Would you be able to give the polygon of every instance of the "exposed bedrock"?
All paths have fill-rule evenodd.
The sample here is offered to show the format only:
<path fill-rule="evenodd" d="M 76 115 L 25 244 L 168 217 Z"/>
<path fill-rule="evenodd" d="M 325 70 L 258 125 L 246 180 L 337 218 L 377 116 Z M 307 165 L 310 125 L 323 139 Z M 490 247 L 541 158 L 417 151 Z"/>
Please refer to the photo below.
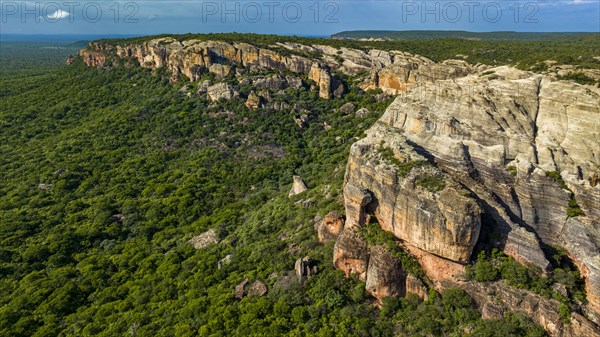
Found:
<path fill-rule="evenodd" d="M 144 68 L 166 68 L 175 75 L 183 74 L 193 81 L 199 79 L 205 72 L 210 71 L 220 78 L 233 73 L 231 65 L 247 68 L 252 68 L 285 70 L 304 75 L 316 83 L 321 98 L 327 99 L 343 95 L 346 90 L 345 86 L 333 73 L 353 75 L 363 72 L 370 73 L 371 77 L 364 79 L 363 88 L 379 88 L 389 94 L 396 94 L 410 90 L 416 83 L 455 78 L 476 71 L 474 67 L 463 61 L 452 60 L 437 64 L 424 57 L 398 51 L 388 51 L 374 50 L 366 51 L 317 45 L 310 46 L 293 43 L 279 43 L 270 48 L 258 47 L 245 43 L 232 43 L 220 41 L 188 40 L 181 42 L 169 36 L 136 43 L 126 43 L 115 45 L 104 42 L 93 42 L 78 53 L 88 66 L 102 67 L 113 63 L 108 61 L 114 57 L 135 60 Z M 314 57 L 300 56 L 313 52 Z M 283 48 L 289 51 L 285 53 L 275 50 Z M 72 63 L 74 59 L 69 59 L 68 64 Z"/>
<path fill-rule="evenodd" d="M 417 153 L 406 143 L 406 139 L 393 129 L 382 125 L 377 125 L 369 130 L 368 136 L 353 145 L 348 163 L 346 177 L 346 186 L 344 192 L 348 225 L 364 224 L 365 212 L 373 212 L 382 228 L 393 233 L 402 241 L 435 255 L 451 260 L 465 263 L 469 261 L 472 250 L 478 238 L 481 225 L 480 220 L 481 208 L 469 192 L 454 182 L 445 174 L 434 167 L 425 164 L 425 158 Z M 434 193 L 418 183 L 426 178 L 434 180 L 440 190 Z M 394 149 L 394 159 L 386 158 L 384 149 Z M 402 166 L 416 166 L 404 176 Z"/>
<path fill-rule="evenodd" d="M 402 269 L 402 265 L 398 258 L 394 256 L 381 246 L 375 246 L 370 248 L 370 254 L 367 272 L 365 289 L 375 297 L 379 299 L 386 297 L 401 297 L 406 295 L 406 281 L 407 273 Z"/>
<path fill-rule="evenodd" d="M 368 246 L 355 228 L 346 228 L 338 238 L 334 247 L 334 266 L 345 272 L 346 276 L 354 275 L 360 280 L 365 282 L 365 289 L 372 295 L 379 300 L 385 297 L 401 297 L 409 294 L 413 294 L 424 299 L 428 299 L 428 289 L 424 282 L 416 276 L 412 275 L 405 271 L 399 258 L 382 246 Z"/>
<path fill-rule="evenodd" d="M 588 321 L 578 324 L 583 327 L 599 322 L 600 304 L 600 252 L 599 248 L 600 186 L 600 89 L 561 81 L 507 67 L 497 67 L 482 73 L 417 85 L 396 99 L 364 138 L 352 146 L 346 174 L 345 189 L 347 224 L 362 225 L 371 211 L 383 229 L 393 233 L 418 260 L 429 278 L 440 287 L 440 281 L 461 282 L 461 265 L 469 260 L 481 231 L 493 238 L 492 243 L 520 262 L 550 271 L 551 267 L 542 248 L 548 244 L 565 248 L 584 277 L 589 304 L 585 310 Z M 444 183 L 431 191 L 421 187 L 419 177 L 425 174 L 442 177 Z M 416 166 L 403 176 L 398 174 L 407 162 L 423 160 L 425 157 L 433 166 Z M 541 318 L 532 317 L 551 331 Z M 369 195 L 372 200 L 361 199 L 361 193 Z M 557 328 L 561 335 L 568 335 L 564 328 Z M 583 214 L 573 215 L 578 206 Z"/>

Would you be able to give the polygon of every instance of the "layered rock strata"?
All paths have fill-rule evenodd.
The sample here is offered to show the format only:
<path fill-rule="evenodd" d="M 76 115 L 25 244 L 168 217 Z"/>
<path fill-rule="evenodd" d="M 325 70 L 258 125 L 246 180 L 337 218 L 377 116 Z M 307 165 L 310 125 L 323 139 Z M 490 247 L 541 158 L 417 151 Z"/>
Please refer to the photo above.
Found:
<path fill-rule="evenodd" d="M 303 75 L 316 83 L 320 97 L 327 99 L 343 95 L 346 90 L 345 86 L 333 73 L 353 75 L 363 72 L 372 74 L 362 84 L 364 89 L 379 88 L 387 93 L 395 94 L 407 91 L 417 83 L 460 77 L 472 72 L 476 69 L 463 61 L 448 61 L 438 65 L 427 58 L 398 51 L 389 51 L 373 50 L 367 52 L 360 50 L 345 48 L 336 48 L 319 45 L 310 46 L 291 43 L 280 43 L 272 48 L 261 48 L 245 43 L 230 43 L 222 41 L 187 40 L 181 42 L 171 37 L 164 37 L 137 43 L 114 44 L 105 42 L 91 42 L 88 47 L 80 51 L 79 55 L 88 66 L 104 67 L 113 65 L 112 58 L 118 58 L 137 61 L 144 68 L 167 68 L 175 77 L 181 74 L 186 76 L 192 81 L 196 81 L 206 72 L 210 72 L 220 78 L 234 74 L 233 66 L 254 69 L 267 69 L 286 70 Z M 308 52 L 322 56 L 313 58 L 295 55 L 294 52 L 304 55 Z M 275 48 L 285 48 L 292 53 L 281 53 Z M 72 63 L 74 58 L 69 58 L 68 63 Z"/>
<path fill-rule="evenodd" d="M 599 247 L 600 197 L 600 89 L 561 81 L 507 67 L 493 69 L 452 79 L 416 85 L 395 100 L 365 138 L 352 145 L 347 168 L 344 192 L 346 208 L 346 232 L 364 225 L 371 211 L 382 228 L 394 234 L 417 259 L 427 275 L 440 288 L 463 284 L 463 265 L 468 262 L 481 232 L 496 246 L 522 263 L 538 267 L 543 272 L 552 272 L 543 250 L 544 245 L 563 247 L 578 267 L 586 284 L 588 306 L 583 308 L 584 316 L 573 313 L 570 326 L 554 322 L 559 309 L 555 304 L 547 306 L 549 314 L 539 315 L 533 310 L 521 310 L 547 329 L 552 336 L 593 335 L 598 333 L 600 306 L 600 252 Z M 429 193 L 414 186 L 425 168 L 415 167 L 403 176 L 398 174 L 409 163 L 424 159 L 442 172 L 444 184 Z M 346 244 L 338 242 L 345 237 L 339 236 L 334 259 L 339 258 Z M 518 306 L 514 304 L 503 306 L 507 310 Z M 539 299 L 540 310 L 547 303 Z M 484 311 L 493 311 L 489 304 Z M 578 217 L 567 216 L 583 212 Z M 387 162 L 382 154 L 388 153 Z"/>

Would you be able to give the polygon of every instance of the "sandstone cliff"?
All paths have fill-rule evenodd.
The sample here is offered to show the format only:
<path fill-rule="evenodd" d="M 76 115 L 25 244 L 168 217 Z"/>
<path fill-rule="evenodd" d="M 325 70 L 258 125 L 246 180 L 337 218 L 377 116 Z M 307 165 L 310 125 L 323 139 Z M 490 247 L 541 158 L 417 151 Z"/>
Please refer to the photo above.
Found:
<path fill-rule="evenodd" d="M 494 238 L 492 243 L 520 262 L 538 267 L 546 273 L 552 270 L 542 248 L 547 244 L 565 248 L 581 272 L 586 284 L 588 306 L 582 309 L 587 317 L 573 313 L 571 325 L 565 326 L 549 322 L 557 312 L 557 306 L 548 304 L 547 315 L 537 313 L 535 308 L 525 312 L 554 336 L 597 335 L 600 309 L 600 238 L 599 233 L 600 211 L 600 92 L 598 88 L 561 81 L 507 67 L 500 67 L 447 80 L 423 81 L 397 98 L 364 139 L 353 144 L 348 163 L 344 190 L 347 220 L 345 232 L 366 224 L 366 214 L 372 211 L 382 228 L 394 234 L 419 261 L 428 277 L 440 288 L 463 284 L 463 264 L 468 263 L 481 231 Z M 432 191 L 417 188 L 415 176 L 423 174 L 424 167 L 415 167 L 403 176 L 397 168 L 420 159 L 432 164 L 429 173 L 445 183 Z M 343 246 L 338 237 L 334 259 L 338 259 Z M 508 303 L 503 310 L 521 310 L 516 303 Z M 386 161 L 380 155 L 385 152 L 394 154 Z M 473 287 L 470 292 L 475 297 L 479 296 Z M 571 331 L 572 326 L 582 328 L 576 332 Z"/>
<path fill-rule="evenodd" d="M 138 43 L 111 44 L 106 42 L 91 42 L 88 47 L 80 51 L 79 55 L 88 66 L 101 67 L 116 65 L 113 60 L 118 58 L 137 62 L 141 67 L 152 68 L 166 68 L 175 76 L 182 74 L 195 81 L 206 72 L 212 72 L 219 78 L 233 73 L 232 66 L 253 69 L 265 69 L 286 70 L 305 76 L 316 84 L 320 97 L 327 99 L 343 95 L 346 89 L 343 83 L 336 77 L 335 73 L 350 75 L 366 72 L 371 74 L 369 78 L 364 79 L 363 88 L 380 88 L 386 93 L 397 94 L 411 89 L 416 83 L 463 76 L 474 71 L 474 68 L 463 61 L 448 61 L 438 65 L 427 58 L 398 51 L 372 50 L 368 52 L 354 49 L 342 48 L 338 49 L 320 45 L 310 46 L 291 43 L 280 43 L 269 48 L 261 48 L 245 43 L 232 43 L 219 41 L 188 40 L 181 42 L 169 36 Z M 321 56 L 312 57 L 300 56 L 308 53 Z M 279 51 L 282 47 L 289 52 L 284 53 Z M 70 57 L 68 64 L 74 62 Z"/>

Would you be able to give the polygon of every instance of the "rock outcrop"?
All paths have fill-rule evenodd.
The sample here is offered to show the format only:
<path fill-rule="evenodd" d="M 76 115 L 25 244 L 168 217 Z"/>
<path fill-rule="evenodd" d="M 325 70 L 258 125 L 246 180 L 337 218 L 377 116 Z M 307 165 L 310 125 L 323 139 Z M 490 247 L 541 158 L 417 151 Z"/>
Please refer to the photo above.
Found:
<path fill-rule="evenodd" d="M 300 283 L 302 283 L 313 276 L 317 273 L 317 267 L 316 263 L 308 257 L 300 258 L 295 262 L 295 273 Z"/>
<path fill-rule="evenodd" d="M 405 138 L 390 128 L 380 124 L 369 130 L 367 137 L 359 141 L 352 146 L 346 174 L 346 187 L 344 192 L 347 221 L 350 224 L 364 225 L 364 213 L 373 212 L 382 228 L 395 234 L 395 236 L 406 243 L 440 257 L 464 263 L 468 262 L 479 235 L 481 226 L 480 217 L 482 211 L 474 197 L 467 191 L 433 166 L 427 164 L 426 158 L 420 155 L 407 144 Z M 365 204 L 363 195 L 365 190 L 371 195 L 371 201 Z M 425 185 L 429 181 L 437 185 L 429 187 L 438 190 L 434 193 Z"/>
<path fill-rule="evenodd" d="M 424 299 L 428 299 L 428 289 L 422 280 L 404 270 L 401 259 L 394 255 L 383 246 L 369 246 L 355 228 L 346 228 L 337 239 L 334 248 L 334 266 L 344 272 L 346 276 L 355 275 L 360 280 L 365 282 L 365 289 L 372 295 L 379 300 L 385 297 L 399 297 L 412 294 Z"/>
<path fill-rule="evenodd" d="M 199 235 L 192 238 L 192 239 L 188 240 L 188 243 L 192 245 L 195 249 L 202 249 L 207 247 L 211 244 L 219 242 L 219 238 L 217 233 L 215 229 L 211 229 Z"/>
<path fill-rule="evenodd" d="M 261 101 L 261 97 L 257 95 L 254 91 L 250 91 L 252 92 L 248 95 L 247 101 L 246 99 L 245 106 L 249 109 L 257 109 L 261 107 L 262 105 Z"/>
<path fill-rule="evenodd" d="M 244 297 L 245 293 L 245 287 L 248 282 L 248 279 L 246 278 L 237 285 L 236 286 L 234 292 L 234 298 L 238 299 L 242 299 Z"/>
<path fill-rule="evenodd" d="M 229 100 L 239 95 L 232 87 L 231 85 L 224 83 L 218 83 L 208 87 L 207 90 L 208 95 L 212 101 Z"/>
<path fill-rule="evenodd" d="M 246 278 L 238 284 L 235 288 L 234 293 L 234 298 L 238 299 L 242 299 L 246 296 L 264 296 L 268 291 L 266 284 L 259 280 L 255 280 L 249 287 L 248 285 L 248 278 Z"/>
<path fill-rule="evenodd" d="M 263 296 L 267 293 L 268 289 L 266 285 L 262 281 L 258 280 L 255 281 L 255 282 L 251 284 L 248 290 L 247 295 L 248 296 Z"/>
<path fill-rule="evenodd" d="M 344 226 L 344 218 L 337 212 L 333 211 L 328 213 L 325 218 L 315 224 L 315 226 L 320 243 L 326 243 L 331 241 L 335 241 L 341 232 Z"/>
<path fill-rule="evenodd" d="M 107 42 L 91 42 L 88 47 L 80 51 L 79 55 L 88 66 L 101 67 L 117 66 L 119 62 L 113 62 L 114 57 L 137 61 L 140 66 L 148 68 L 167 68 L 173 75 L 175 80 L 181 73 L 196 82 L 205 72 L 210 72 L 220 79 L 238 72 L 238 68 L 287 70 L 297 74 L 306 76 L 315 83 L 321 97 L 325 99 L 342 96 L 346 91 L 345 85 L 334 73 L 354 75 L 364 72 L 371 73 L 369 77 L 364 79 L 363 88 L 381 88 L 385 93 L 396 94 L 408 91 L 418 83 L 460 77 L 477 70 L 463 61 L 448 61 L 438 64 L 426 58 L 399 51 L 372 50 L 368 52 L 346 48 L 337 49 L 332 47 L 319 45 L 310 46 L 293 43 L 281 43 L 276 46 L 285 48 L 291 52 L 285 54 L 269 48 L 261 48 L 245 43 L 230 43 L 222 41 L 211 41 L 195 40 L 179 41 L 170 37 L 164 37 L 137 43 L 115 45 Z M 287 76 L 283 85 L 299 89 L 302 85 L 302 80 L 294 76 Z M 321 53 L 321 58 L 295 55 L 294 52 L 305 54 L 306 52 Z M 280 76 L 276 80 L 265 84 L 271 88 L 280 87 L 283 82 L 276 83 Z M 69 59 L 69 63 L 73 63 L 74 59 Z"/>
<path fill-rule="evenodd" d="M 308 188 L 300 176 L 293 176 L 293 182 L 292 187 L 289 193 L 289 197 L 297 195 L 306 191 L 308 191 Z"/>
<path fill-rule="evenodd" d="M 380 246 L 372 246 L 370 250 L 366 279 L 365 289 L 375 297 L 379 299 L 386 297 L 400 297 L 406 295 L 406 277 L 407 273 L 403 270 L 402 265 L 399 259 L 391 254 L 384 248 Z"/>
<path fill-rule="evenodd" d="M 352 145 L 345 180 L 346 227 L 335 244 L 334 264 L 347 273 L 368 274 L 367 248 L 352 235 L 374 215 L 383 229 L 394 234 L 408 251 L 417 258 L 425 273 L 438 289 L 463 283 L 463 265 L 469 261 L 482 230 L 491 244 L 523 263 L 538 267 L 543 271 L 552 271 L 542 248 L 547 244 L 565 248 L 585 279 L 589 306 L 582 308 L 585 316 L 573 312 L 569 326 L 559 323 L 557 306 L 536 297 L 534 304 L 508 302 L 501 310 L 491 304 L 482 305 L 484 314 L 491 317 L 503 310 L 522 311 L 547 329 L 552 336 L 591 335 L 582 331 L 597 331 L 600 311 L 600 196 L 600 89 L 590 86 L 583 86 L 505 67 L 492 68 L 478 74 L 456 65 L 450 72 L 437 67 L 422 69 L 421 76 L 438 79 L 414 84 L 410 72 L 404 74 L 405 82 L 393 81 L 380 72 L 378 80 L 404 94 L 397 97 L 377 123 L 367 133 L 367 137 Z M 500 295 L 504 300 L 533 295 L 525 290 L 523 294 L 513 294 L 503 289 L 506 296 Z M 530 309 L 520 309 L 519 305 L 530 305 Z M 581 210 L 573 213 L 573 207 Z"/>

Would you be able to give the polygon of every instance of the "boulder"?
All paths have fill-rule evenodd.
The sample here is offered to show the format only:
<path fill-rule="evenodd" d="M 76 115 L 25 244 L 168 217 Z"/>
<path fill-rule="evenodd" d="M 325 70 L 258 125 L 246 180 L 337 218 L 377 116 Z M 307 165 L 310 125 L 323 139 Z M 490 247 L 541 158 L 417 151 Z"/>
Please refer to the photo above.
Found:
<path fill-rule="evenodd" d="M 212 101 L 229 100 L 234 97 L 238 97 L 238 93 L 234 90 L 232 86 L 226 83 L 218 83 L 207 88 L 207 92 L 209 96 Z"/>
<path fill-rule="evenodd" d="M 307 255 L 306 257 L 297 259 L 295 263 L 295 273 L 299 280 L 301 284 L 302 283 L 317 273 L 317 266 L 315 262 L 311 260 Z"/>
<path fill-rule="evenodd" d="M 217 265 L 218 267 L 218 269 L 220 269 L 225 265 L 230 263 L 233 256 L 232 254 L 228 254 L 223 258 L 219 260 Z"/>
<path fill-rule="evenodd" d="M 254 110 L 259 108 L 262 106 L 261 101 L 261 97 L 259 97 L 254 91 L 250 91 L 252 92 L 248 95 L 247 101 L 246 99 L 245 106 L 249 109 L 250 109 Z"/>
<path fill-rule="evenodd" d="M 339 108 L 340 112 L 341 112 L 345 115 L 349 115 L 354 113 L 355 109 L 356 108 L 354 104 L 350 102 L 346 103 Z"/>
<path fill-rule="evenodd" d="M 255 282 L 251 284 L 248 290 L 247 296 L 264 296 L 267 292 L 268 290 L 266 284 L 259 280 L 255 280 Z"/>
<path fill-rule="evenodd" d="M 297 176 L 293 176 L 293 184 L 289 194 L 290 197 L 296 195 L 297 195 L 306 191 L 308 191 L 308 189 L 301 177 Z"/>
<path fill-rule="evenodd" d="M 194 237 L 187 241 L 196 249 L 202 249 L 210 245 L 210 244 L 217 243 L 219 242 L 219 238 L 217 233 L 215 229 L 211 229 L 199 235 Z"/>
<path fill-rule="evenodd" d="M 301 114 L 293 117 L 294 121 L 298 127 L 303 128 L 307 127 L 310 120 L 311 119 L 309 115 L 305 114 Z"/>
<path fill-rule="evenodd" d="M 361 108 L 355 112 L 355 116 L 360 117 L 364 117 L 368 115 L 369 114 L 369 110 L 365 108 Z"/>
<path fill-rule="evenodd" d="M 242 299 L 244 297 L 245 293 L 245 287 L 248 282 L 248 279 L 246 278 L 236 286 L 234 292 L 234 298 L 238 299 Z"/>
<path fill-rule="evenodd" d="M 370 254 L 367 268 L 365 289 L 380 301 L 384 297 L 404 297 L 406 289 L 406 272 L 402 269 L 402 265 L 400 259 L 394 256 L 382 246 L 375 246 L 370 248 Z"/>
<path fill-rule="evenodd" d="M 197 87 L 197 94 L 204 94 L 208 92 L 208 88 L 211 86 L 211 82 L 209 80 L 205 80 L 207 81 L 200 82 Z"/>
<path fill-rule="evenodd" d="M 366 281 L 369 256 L 369 250 L 365 241 L 359 236 L 358 232 L 351 228 L 345 228 L 336 241 L 334 246 L 333 259 L 334 267 L 343 271 L 348 278 L 351 275 L 356 275 L 361 281 Z"/>

